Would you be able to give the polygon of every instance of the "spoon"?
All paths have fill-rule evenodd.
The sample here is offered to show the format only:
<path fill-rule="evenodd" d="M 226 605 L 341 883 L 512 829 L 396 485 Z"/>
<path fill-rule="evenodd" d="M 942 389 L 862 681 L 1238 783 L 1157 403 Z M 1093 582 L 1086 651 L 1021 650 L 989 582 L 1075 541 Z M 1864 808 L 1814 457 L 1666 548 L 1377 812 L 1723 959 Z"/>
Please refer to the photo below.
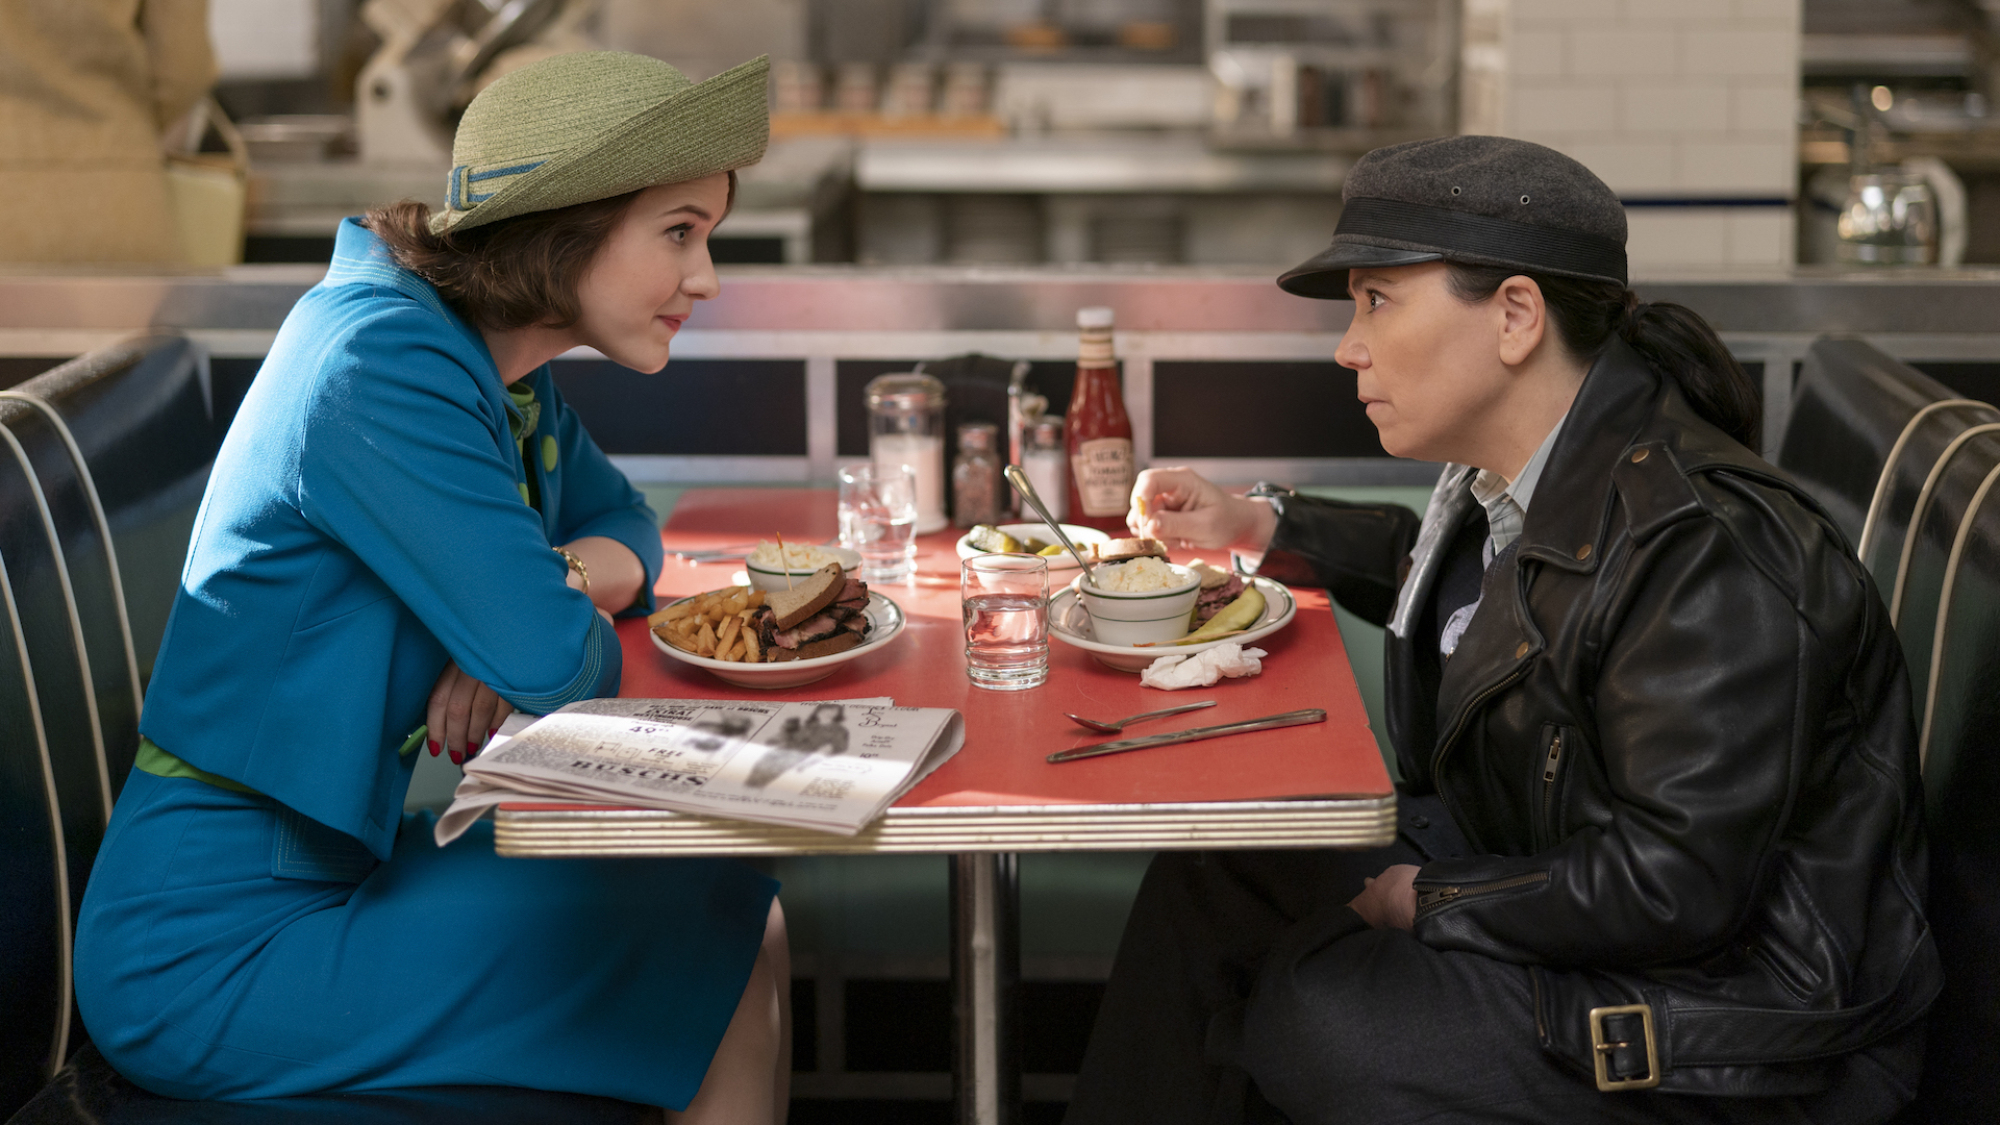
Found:
<path fill-rule="evenodd" d="M 1023 500 L 1028 503 L 1061 543 L 1075 559 L 1092 585 L 1096 586 L 1092 565 L 1075 546 L 1052 517 L 1040 499 L 1033 485 L 1019 466 L 1009 464 L 1004 470 L 1004 475 Z"/>
<path fill-rule="evenodd" d="M 1086 728 L 1108 734 L 1120 733 L 1125 726 L 1143 720 L 1171 715 L 1214 706 L 1216 701 L 1210 700 L 1154 711 L 1146 712 L 1109 722 L 1086 718 L 1066 713 L 1065 717 Z"/>

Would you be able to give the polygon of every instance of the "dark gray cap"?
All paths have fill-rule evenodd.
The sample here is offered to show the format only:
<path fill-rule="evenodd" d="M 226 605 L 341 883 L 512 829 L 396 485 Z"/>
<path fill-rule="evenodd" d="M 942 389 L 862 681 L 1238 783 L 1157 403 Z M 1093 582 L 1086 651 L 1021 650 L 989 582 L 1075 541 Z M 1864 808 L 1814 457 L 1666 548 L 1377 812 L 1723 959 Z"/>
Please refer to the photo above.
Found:
<path fill-rule="evenodd" d="M 1351 168 L 1343 188 L 1343 207 L 1331 247 L 1279 277 L 1278 285 L 1289 293 L 1312 298 L 1347 299 L 1348 270 L 1366 266 L 1395 266 L 1442 260 L 1626 284 L 1626 214 L 1616 194 L 1582 164 L 1550 148 L 1520 140 L 1486 136 L 1452 136 L 1383 147 L 1367 153 Z"/>

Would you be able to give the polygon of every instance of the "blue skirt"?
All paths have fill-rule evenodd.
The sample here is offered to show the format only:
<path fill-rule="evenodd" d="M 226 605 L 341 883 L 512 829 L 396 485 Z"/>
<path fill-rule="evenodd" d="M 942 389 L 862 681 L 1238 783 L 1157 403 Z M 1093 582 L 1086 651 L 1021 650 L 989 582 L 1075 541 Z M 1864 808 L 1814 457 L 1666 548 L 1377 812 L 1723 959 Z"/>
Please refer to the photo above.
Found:
<path fill-rule="evenodd" d="M 95 1044 L 122 1074 L 158 1094 L 191 1099 L 242 1099 L 444 1084 L 505 1085 L 598 1095 L 679 1109 L 694 1096 L 741 997 L 758 952 L 777 883 L 739 862 L 716 859 L 501 859 L 485 823 L 444 849 L 434 845 L 429 814 L 405 818 L 390 861 L 379 864 L 354 841 L 263 797 L 134 770 L 119 800 L 83 903 L 76 944 L 76 989 L 82 1019 Z"/>

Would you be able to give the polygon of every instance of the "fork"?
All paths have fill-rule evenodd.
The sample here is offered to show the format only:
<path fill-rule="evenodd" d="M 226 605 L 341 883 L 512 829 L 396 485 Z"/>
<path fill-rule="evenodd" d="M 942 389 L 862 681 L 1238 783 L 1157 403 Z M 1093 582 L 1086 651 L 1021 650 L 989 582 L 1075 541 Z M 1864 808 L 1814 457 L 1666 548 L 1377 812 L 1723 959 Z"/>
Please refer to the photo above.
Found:
<path fill-rule="evenodd" d="M 1109 734 L 1119 733 L 1127 724 L 1214 706 L 1217 701 L 1209 700 L 1153 711 L 1136 714 L 1114 721 L 1103 721 L 1081 717 L 1074 714 L 1065 713 L 1065 717 L 1088 729 Z"/>

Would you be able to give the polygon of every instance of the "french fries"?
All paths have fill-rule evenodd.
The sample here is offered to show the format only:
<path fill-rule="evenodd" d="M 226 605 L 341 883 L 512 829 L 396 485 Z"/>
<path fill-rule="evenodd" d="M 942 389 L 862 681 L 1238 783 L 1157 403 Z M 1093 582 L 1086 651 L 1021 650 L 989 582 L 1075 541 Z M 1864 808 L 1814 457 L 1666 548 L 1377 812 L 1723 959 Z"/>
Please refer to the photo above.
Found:
<path fill-rule="evenodd" d="M 762 662 L 763 656 L 749 622 L 755 611 L 764 604 L 765 593 L 746 586 L 732 586 L 703 593 L 674 603 L 649 616 L 648 623 L 658 637 L 677 648 L 695 655 L 731 662 Z"/>

